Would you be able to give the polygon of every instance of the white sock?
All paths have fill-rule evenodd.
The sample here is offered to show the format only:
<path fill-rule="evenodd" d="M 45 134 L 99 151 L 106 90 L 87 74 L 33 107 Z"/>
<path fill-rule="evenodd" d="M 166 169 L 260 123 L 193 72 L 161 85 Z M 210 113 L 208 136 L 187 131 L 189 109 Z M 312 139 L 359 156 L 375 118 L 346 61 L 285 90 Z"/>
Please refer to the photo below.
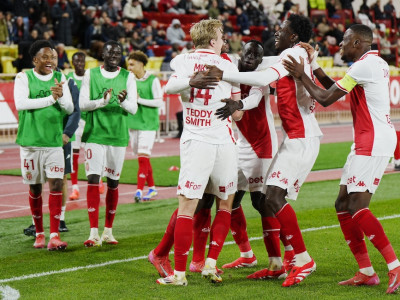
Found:
<path fill-rule="evenodd" d="M 252 250 L 251 250 L 247 252 L 241 252 L 240 255 L 241 257 L 248 258 L 252 258 L 253 256 L 254 255 Z"/>
<path fill-rule="evenodd" d="M 58 233 L 51 233 L 50 235 L 50 239 L 51 239 L 58 236 Z"/>
<path fill-rule="evenodd" d="M 35 225 L 34 219 L 32 215 L 32 225 Z"/>
<path fill-rule="evenodd" d="M 308 263 L 312 260 L 310 256 L 306 250 L 305 252 L 298 254 L 295 255 L 295 266 L 302 266 Z"/>
<path fill-rule="evenodd" d="M 72 185 L 72 189 L 75 190 L 79 191 L 79 186 L 77 184 L 73 184 L 75 185 Z"/>
<path fill-rule="evenodd" d="M 38 235 L 44 235 L 44 232 L 37 232 L 36 234 L 36 238 Z"/>
<path fill-rule="evenodd" d="M 105 227 L 103 233 L 104 234 L 108 235 L 112 235 L 112 228 L 109 228 Z"/>
<path fill-rule="evenodd" d="M 389 271 L 390 271 L 400 266 L 400 263 L 398 259 L 396 259 L 396 260 L 388 264 L 387 264 Z"/>
<path fill-rule="evenodd" d="M 292 246 L 293 245 L 287 245 L 289 246 L 285 246 L 285 251 L 290 251 L 294 250 Z"/>
<path fill-rule="evenodd" d="M 281 269 L 283 265 L 281 257 L 269 257 L 269 264 L 268 269 L 274 271 L 281 270 Z"/>
<path fill-rule="evenodd" d="M 375 272 L 372 266 L 371 267 L 363 268 L 359 270 L 360 272 L 361 273 L 368 276 L 372 276 Z"/>
<path fill-rule="evenodd" d="M 178 279 L 184 278 L 185 276 L 185 271 L 178 271 L 174 270 L 174 275 L 176 275 Z"/>
<path fill-rule="evenodd" d="M 148 188 L 151 189 L 155 190 L 155 186 L 151 186 L 151 187 Z"/>
<path fill-rule="evenodd" d="M 207 258 L 205 261 L 205 266 L 207 265 L 212 268 L 215 268 L 216 266 L 216 260 L 211 258 Z"/>
<path fill-rule="evenodd" d="M 65 216 L 66 206 L 67 205 L 62 206 L 61 210 L 60 221 L 64 221 L 65 220 Z"/>
<path fill-rule="evenodd" d="M 95 237 L 99 235 L 98 230 L 98 228 L 91 228 L 90 232 L 90 236 Z"/>

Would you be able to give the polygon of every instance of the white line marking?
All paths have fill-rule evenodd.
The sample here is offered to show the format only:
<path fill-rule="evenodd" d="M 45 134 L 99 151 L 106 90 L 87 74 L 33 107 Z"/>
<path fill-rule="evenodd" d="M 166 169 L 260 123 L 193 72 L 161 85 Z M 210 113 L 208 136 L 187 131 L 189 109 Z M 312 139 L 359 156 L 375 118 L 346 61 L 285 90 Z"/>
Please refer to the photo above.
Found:
<path fill-rule="evenodd" d="M 63 269 L 56 271 L 51 271 L 26 275 L 4 279 L 0 280 L 0 284 L 10 282 L 23 280 L 28 279 L 41 277 L 55 274 L 59 274 L 77 271 L 79 270 L 96 268 L 121 263 L 135 261 L 145 259 L 147 259 L 147 255 L 142 256 L 130 258 L 119 260 L 115 260 L 102 263 L 84 266 L 75 267 Z M 304 232 L 309 232 L 335 228 L 340 227 L 336 224 L 335 225 L 307 228 L 300 231 Z M 400 213 L 395 215 L 387 216 L 378 218 L 378 220 L 386 220 L 391 219 L 400 218 Z M 259 240 L 263 239 L 263 237 L 254 237 L 249 239 L 250 241 Z M 235 241 L 224 242 L 224 245 L 231 245 L 235 244 Z"/>
<path fill-rule="evenodd" d="M 17 207 L 26 208 L 27 206 L 18 205 L 14 205 L 0 204 L 0 208 L 2 206 L 13 207 Z"/>
<path fill-rule="evenodd" d="M 7 300 L 16 300 L 20 298 L 20 294 L 18 290 L 14 289 L 9 286 L 0 286 L 0 292 L 2 295 L 2 299 Z"/>

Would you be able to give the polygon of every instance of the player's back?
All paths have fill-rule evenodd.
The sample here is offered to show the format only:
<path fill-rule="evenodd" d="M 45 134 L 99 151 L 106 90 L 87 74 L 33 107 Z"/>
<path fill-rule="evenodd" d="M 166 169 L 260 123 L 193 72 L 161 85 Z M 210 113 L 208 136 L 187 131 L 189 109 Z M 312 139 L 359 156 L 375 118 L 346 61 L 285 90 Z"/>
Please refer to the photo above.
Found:
<path fill-rule="evenodd" d="M 215 114 L 216 110 L 226 105 L 221 100 L 227 98 L 231 98 L 232 94 L 240 94 L 240 88 L 225 81 L 219 81 L 218 85 L 213 89 L 201 89 L 193 88 L 181 93 L 184 117 L 184 128 L 181 139 L 182 141 L 192 139 L 200 140 L 215 144 L 222 144 L 234 142 L 231 126 L 231 122 L 229 118 L 225 120 L 218 119 Z M 176 71 L 173 76 L 181 78 L 190 78 L 195 72 L 206 71 L 206 65 L 214 65 L 225 71 L 237 71 L 237 67 L 233 64 L 217 55 L 211 50 L 201 49 L 191 53 L 179 55 L 171 61 L 171 68 Z"/>

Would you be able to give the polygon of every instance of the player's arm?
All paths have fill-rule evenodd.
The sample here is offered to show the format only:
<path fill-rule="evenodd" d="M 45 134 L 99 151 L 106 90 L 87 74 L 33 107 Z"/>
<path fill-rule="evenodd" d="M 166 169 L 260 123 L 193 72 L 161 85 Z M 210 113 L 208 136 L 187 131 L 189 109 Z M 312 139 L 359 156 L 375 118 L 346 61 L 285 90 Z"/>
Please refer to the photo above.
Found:
<path fill-rule="evenodd" d="M 120 100 L 120 105 L 123 109 L 132 114 L 135 114 L 138 108 L 138 104 L 137 89 L 136 82 L 133 76 L 135 76 L 130 72 L 128 76 L 127 83 L 127 87 L 126 94 L 123 100 L 121 97 L 121 92 L 118 96 L 119 102 Z"/>
<path fill-rule="evenodd" d="M 62 85 L 62 96 L 57 100 L 62 110 L 66 112 L 68 115 L 72 113 L 74 110 L 74 106 L 68 83 L 63 73 L 61 79 Z"/>
<path fill-rule="evenodd" d="M 17 111 L 36 109 L 44 108 L 52 105 L 57 102 L 52 95 L 46 97 L 33 99 L 29 99 L 29 88 L 28 79 L 25 73 L 21 72 L 15 77 L 14 90 L 14 98 L 15 104 Z"/>
<path fill-rule="evenodd" d="M 234 121 L 240 121 L 242 119 L 244 112 L 242 111 L 236 110 L 236 111 L 232 113 L 232 117 Z M 236 102 L 236 103 L 240 103 L 238 102 L 241 101 L 241 94 L 240 89 L 239 87 L 239 92 L 233 93 L 232 94 L 232 100 Z"/>
<path fill-rule="evenodd" d="M 144 99 L 140 97 L 138 99 L 138 103 L 145 106 L 152 107 L 161 107 L 163 104 L 163 94 L 160 82 L 158 78 L 156 78 L 153 80 L 152 87 L 152 93 L 154 98 L 152 99 Z"/>
<path fill-rule="evenodd" d="M 104 107 L 108 104 L 109 100 L 106 96 L 100 99 L 95 100 L 91 100 L 90 97 L 90 70 L 87 70 L 84 75 L 80 91 L 79 102 L 80 110 L 83 111 L 92 111 L 98 108 Z"/>
<path fill-rule="evenodd" d="M 348 93 L 356 84 L 356 82 L 350 76 L 346 74 L 346 76 L 327 90 L 323 89 L 319 87 L 305 74 L 304 69 L 304 60 L 300 56 L 300 63 L 297 62 L 292 56 L 288 55 L 289 60 L 283 60 L 283 64 L 293 77 L 299 80 L 301 80 L 304 86 L 313 98 L 320 103 L 324 107 L 328 106 L 335 102 Z M 339 83 L 342 82 L 342 84 Z"/>
<path fill-rule="evenodd" d="M 71 138 L 75 132 L 78 127 L 79 122 L 80 118 L 79 99 L 79 91 L 77 86 L 75 82 L 71 77 L 69 80 L 68 78 L 68 84 L 73 102 L 74 108 L 73 112 L 68 116 L 67 122 L 64 129 L 64 134 Z"/>

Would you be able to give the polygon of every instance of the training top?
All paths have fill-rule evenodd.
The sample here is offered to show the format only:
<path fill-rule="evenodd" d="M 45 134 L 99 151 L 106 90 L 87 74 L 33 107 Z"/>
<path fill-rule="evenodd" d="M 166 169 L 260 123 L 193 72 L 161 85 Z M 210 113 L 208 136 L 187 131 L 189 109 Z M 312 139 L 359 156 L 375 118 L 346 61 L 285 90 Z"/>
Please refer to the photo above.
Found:
<path fill-rule="evenodd" d="M 63 119 L 66 114 L 70 114 L 73 110 L 73 105 L 67 82 L 63 84 L 63 96 L 56 101 L 53 97 L 50 88 L 55 86 L 55 78 L 59 82 L 66 82 L 65 76 L 62 73 L 55 71 L 47 75 L 41 75 L 32 69 L 18 73 L 15 80 L 14 93 L 15 104 L 18 111 L 19 119 L 18 131 L 16 143 L 25 147 L 63 147 L 63 142 L 62 138 L 63 130 Z"/>
<path fill-rule="evenodd" d="M 154 131 L 158 130 L 159 126 L 159 108 L 163 103 L 163 94 L 160 82 L 156 76 L 151 74 L 146 71 L 145 75 L 141 79 L 136 78 L 137 90 L 139 95 L 138 102 L 138 109 L 135 115 L 129 115 L 128 120 L 128 125 L 129 129 L 147 131 Z"/>
<path fill-rule="evenodd" d="M 230 98 L 233 95 L 240 94 L 240 89 L 238 84 L 234 84 L 221 80 L 214 89 L 203 89 L 191 88 L 181 94 L 183 110 L 183 116 L 184 126 L 181 138 L 181 142 L 193 139 L 213 144 L 224 144 L 236 142 L 233 134 L 231 123 L 231 117 L 224 120 L 218 119 L 215 113 L 217 109 L 226 105 L 220 100 Z M 171 61 L 170 66 L 175 72 L 171 78 L 190 78 L 196 71 L 205 71 L 205 65 L 214 65 L 222 70 L 227 71 L 238 72 L 237 67 L 232 63 L 216 54 L 212 49 L 198 49 L 193 53 L 180 54 Z"/>
<path fill-rule="evenodd" d="M 350 67 L 343 78 L 336 82 L 336 86 L 345 92 L 349 93 L 353 123 L 354 143 L 352 147 L 356 155 L 375 156 L 393 156 L 396 145 L 396 135 L 394 127 L 390 120 L 389 70 L 389 66 L 382 58 L 378 56 L 378 51 L 368 51 Z"/>
<path fill-rule="evenodd" d="M 93 143 L 104 145 L 126 147 L 129 141 L 128 124 L 128 113 L 136 114 L 137 106 L 137 96 L 136 83 L 132 74 L 123 68 L 119 68 L 114 72 L 108 72 L 102 66 L 87 70 L 84 76 L 80 93 L 80 108 L 84 111 L 88 111 L 86 121 L 82 138 L 82 142 Z M 111 98 L 108 104 L 104 103 L 104 93 L 112 87 Z M 123 90 L 127 90 L 127 95 L 125 100 L 120 104 L 118 98 L 118 94 Z"/>

